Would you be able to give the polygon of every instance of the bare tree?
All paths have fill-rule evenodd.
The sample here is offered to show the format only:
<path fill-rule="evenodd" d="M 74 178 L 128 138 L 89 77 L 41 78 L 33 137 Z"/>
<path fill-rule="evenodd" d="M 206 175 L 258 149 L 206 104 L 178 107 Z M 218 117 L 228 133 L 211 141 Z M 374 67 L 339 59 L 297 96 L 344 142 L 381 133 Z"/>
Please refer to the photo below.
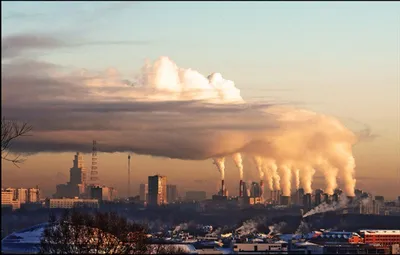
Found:
<path fill-rule="evenodd" d="M 125 218 L 115 213 L 102 213 L 98 212 L 92 213 L 86 213 L 74 210 L 67 211 L 58 219 L 54 216 L 50 216 L 48 227 L 44 230 L 41 241 L 40 250 L 40 254 L 142 254 L 175 254 L 184 253 L 181 249 L 165 245 L 154 245 L 150 243 L 144 227 L 130 222 Z"/>
<path fill-rule="evenodd" d="M 19 137 L 26 136 L 28 132 L 32 131 L 32 126 L 31 126 L 24 122 L 22 123 L 16 121 L 10 120 L 5 119 L 3 116 L 1 124 L 1 159 L 7 161 L 12 162 L 15 166 L 19 167 L 18 164 L 23 163 L 25 159 L 20 157 L 22 155 L 18 154 L 12 157 L 9 155 L 11 146 L 14 140 Z"/>

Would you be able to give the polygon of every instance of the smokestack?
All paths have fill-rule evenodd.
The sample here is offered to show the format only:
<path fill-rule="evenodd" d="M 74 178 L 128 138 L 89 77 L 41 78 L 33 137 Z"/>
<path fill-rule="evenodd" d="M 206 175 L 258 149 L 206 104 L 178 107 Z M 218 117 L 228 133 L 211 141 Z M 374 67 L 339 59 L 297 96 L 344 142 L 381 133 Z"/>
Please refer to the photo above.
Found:
<path fill-rule="evenodd" d="M 243 187 L 243 182 L 244 181 L 240 180 L 239 189 L 239 197 L 242 197 L 243 195 L 243 191 L 242 193 Z"/>
<path fill-rule="evenodd" d="M 224 180 L 221 180 L 221 195 L 224 196 L 225 196 L 225 185 Z"/>
<path fill-rule="evenodd" d="M 274 193 L 273 192 L 275 191 L 271 190 L 270 192 L 270 196 L 272 203 L 274 199 Z"/>

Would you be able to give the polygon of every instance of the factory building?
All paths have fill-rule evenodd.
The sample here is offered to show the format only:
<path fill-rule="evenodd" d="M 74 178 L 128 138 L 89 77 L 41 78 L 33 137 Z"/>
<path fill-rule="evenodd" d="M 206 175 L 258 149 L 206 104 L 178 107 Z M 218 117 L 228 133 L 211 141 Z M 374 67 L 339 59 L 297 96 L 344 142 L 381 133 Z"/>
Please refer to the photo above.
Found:
<path fill-rule="evenodd" d="M 148 204 L 151 205 L 159 205 L 166 204 L 168 203 L 167 196 L 167 177 L 165 176 L 156 175 L 154 176 L 149 176 L 148 179 Z"/>

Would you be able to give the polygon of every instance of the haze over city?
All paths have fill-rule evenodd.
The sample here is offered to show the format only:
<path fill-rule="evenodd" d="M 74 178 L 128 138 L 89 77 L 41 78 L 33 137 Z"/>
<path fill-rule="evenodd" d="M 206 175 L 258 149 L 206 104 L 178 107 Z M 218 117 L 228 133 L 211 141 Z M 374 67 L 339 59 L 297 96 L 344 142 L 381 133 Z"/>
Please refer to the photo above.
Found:
<path fill-rule="evenodd" d="M 98 141 L 98 164 L 99 176 L 103 183 L 117 188 L 122 195 L 126 194 L 127 156 L 131 152 L 132 188 L 137 193 L 139 184 L 146 182 L 148 175 L 160 174 L 168 177 L 168 181 L 183 190 L 194 189 L 207 191 L 210 195 L 218 192 L 221 176 L 211 158 L 225 157 L 225 179 L 230 193 L 238 193 L 239 171 L 231 157 L 236 151 L 243 154 L 243 180 L 260 180 L 257 164 L 252 157 L 256 154 L 261 157 L 269 156 L 279 161 L 291 160 L 307 169 L 308 157 L 317 151 L 339 171 L 338 176 L 325 177 L 331 166 L 316 172 L 312 180 L 312 189 L 326 188 L 330 179 L 343 189 L 366 189 L 389 198 L 396 198 L 400 191 L 400 104 L 399 67 L 400 4 L 319 2 L 315 3 L 211 3 L 84 2 L 76 3 L 2 2 L 2 114 L 10 118 L 29 122 L 33 126 L 32 136 L 15 141 L 14 149 L 28 154 L 26 161 L 17 168 L 10 162 L 2 162 L 2 186 L 38 186 L 49 196 L 54 193 L 56 184 L 66 182 L 75 152 L 83 151 L 86 167 L 90 168 L 92 139 Z M 286 107 L 308 110 L 286 115 L 285 132 L 275 132 L 284 125 L 274 115 Z M 355 168 L 342 163 L 349 157 L 354 158 Z M 288 181 L 283 188 L 293 181 L 283 171 L 280 178 Z M 198 100 L 206 100 L 206 106 L 199 104 Z M 342 146 L 329 148 L 330 144 L 342 144 Z M 334 154 L 343 148 L 343 155 Z M 297 154 L 304 149 L 301 160 Z"/>

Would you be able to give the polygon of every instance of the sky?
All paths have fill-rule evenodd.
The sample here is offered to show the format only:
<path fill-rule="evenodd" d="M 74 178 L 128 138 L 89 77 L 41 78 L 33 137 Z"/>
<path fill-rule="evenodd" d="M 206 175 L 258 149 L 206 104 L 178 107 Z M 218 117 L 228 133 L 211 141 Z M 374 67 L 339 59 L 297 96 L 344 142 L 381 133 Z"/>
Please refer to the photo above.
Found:
<path fill-rule="evenodd" d="M 146 59 L 154 60 L 160 56 L 167 56 L 180 66 L 194 69 L 205 75 L 218 71 L 227 79 L 234 81 L 245 100 L 264 99 L 284 100 L 311 110 L 335 116 L 348 126 L 368 126 L 376 137 L 372 140 L 355 145 L 357 187 L 393 198 L 400 195 L 400 93 L 399 86 L 400 4 L 395 2 L 95 2 L 2 2 L 2 39 L 17 34 L 34 34 L 58 36 L 67 42 L 72 41 L 82 46 L 51 48 L 31 53 L 30 57 L 74 69 L 81 68 L 100 71 L 112 67 L 128 77 L 137 74 Z M 189 189 L 205 190 L 212 195 L 217 189 L 219 175 L 211 161 L 194 161 L 176 160 L 134 155 L 132 159 L 132 175 L 133 191 L 139 190 L 139 183 L 145 183 L 148 175 L 157 174 L 167 175 L 169 183 L 177 184 L 182 192 Z M 3 162 L 2 186 L 33 186 L 38 185 L 50 195 L 55 189 L 55 184 L 66 182 L 69 169 L 72 165 L 73 153 L 41 153 L 28 156 L 28 160 L 19 168 Z M 100 177 L 107 185 L 117 186 L 121 194 L 126 194 L 127 153 L 99 153 Z M 229 159 L 226 172 L 227 185 L 232 187 L 230 193 L 237 193 L 238 172 Z M 255 166 L 245 160 L 245 180 L 257 179 Z M 90 167 L 90 155 L 85 155 L 86 167 Z"/>

